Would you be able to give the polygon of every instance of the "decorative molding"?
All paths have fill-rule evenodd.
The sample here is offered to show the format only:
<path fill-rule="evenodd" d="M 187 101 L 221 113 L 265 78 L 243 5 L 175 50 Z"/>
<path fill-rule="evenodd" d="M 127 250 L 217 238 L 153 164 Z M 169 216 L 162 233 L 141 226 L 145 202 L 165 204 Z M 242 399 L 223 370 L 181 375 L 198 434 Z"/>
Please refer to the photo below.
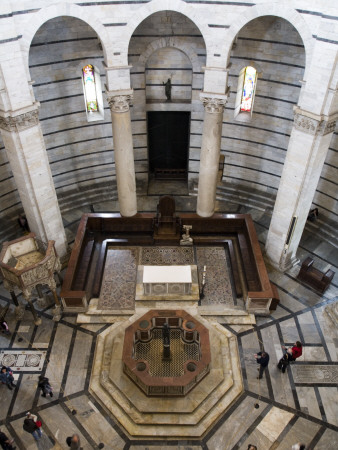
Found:
<path fill-rule="evenodd" d="M 131 94 L 127 94 L 129 95 L 119 95 L 108 97 L 107 98 L 108 103 L 112 112 L 117 113 L 124 113 L 129 111 L 130 104 L 131 104 L 133 99 L 133 95 Z"/>
<path fill-rule="evenodd" d="M 16 116 L 10 116 L 4 117 L 0 116 L 0 128 L 7 131 L 21 131 L 39 124 L 38 108 L 33 110 Z"/>
<path fill-rule="evenodd" d="M 324 120 L 320 123 L 319 128 L 319 134 L 324 135 L 331 133 L 333 133 L 335 130 L 337 120 L 336 118 L 334 119 Z"/>
<path fill-rule="evenodd" d="M 295 128 L 299 130 L 309 134 L 314 135 L 316 134 L 319 123 L 319 121 L 315 119 L 310 118 L 307 116 L 297 113 L 295 113 L 294 118 L 294 124 Z"/>
<path fill-rule="evenodd" d="M 295 128 L 306 133 L 313 135 L 325 135 L 334 132 L 336 124 L 337 118 L 331 118 L 320 120 L 302 113 L 297 110 L 294 115 L 294 124 Z"/>
<path fill-rule="evenodd" d="M 206 112 L 211 114 L 218 113 L 223 113 L 224 108 L 226 104 L 226 99 L 222 98 L 212 97 L 205 97 L 201 95 L 201 100 L 205 109 Z"/>

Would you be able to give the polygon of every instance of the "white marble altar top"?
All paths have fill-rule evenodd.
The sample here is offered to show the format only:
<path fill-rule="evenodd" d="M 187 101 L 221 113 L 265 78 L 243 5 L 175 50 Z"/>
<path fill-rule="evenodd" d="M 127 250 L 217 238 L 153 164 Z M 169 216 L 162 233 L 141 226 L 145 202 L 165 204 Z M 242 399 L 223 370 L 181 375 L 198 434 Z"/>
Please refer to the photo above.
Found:
<path fill-rule="evenodd" d="M 185 265 L 187 266 L 144 266 L 143 273 L 143 283 L 192 283 L 191 270 L 191 266 Z"/>

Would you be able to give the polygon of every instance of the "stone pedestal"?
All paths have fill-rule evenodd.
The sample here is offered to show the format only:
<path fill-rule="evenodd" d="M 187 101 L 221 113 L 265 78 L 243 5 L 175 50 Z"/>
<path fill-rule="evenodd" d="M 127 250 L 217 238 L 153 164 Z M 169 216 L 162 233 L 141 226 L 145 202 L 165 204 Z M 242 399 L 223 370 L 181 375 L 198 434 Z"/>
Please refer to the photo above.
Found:
<path fill-rule="evenodd" d="M 133 146 L 131 124 L 129 105 L 132 99 L 132 90 L 110 92 L 107 96 L 111 111 L 113 132 L 114 149 L 118 196 L 120 208 L 120 212 L 122 216 L 129 217 L 135 215 L 137 211 L 136 189 Z"/>
<path fill-rule="evenodd" d="M 14 291 L 15 288 L 19 288 L 28 304 L 34 318 L 35 325 L 41 325 L 41 320 L 37 314 L 31 299 L 32 290 L 36 287 L 41 300 L 43 296 L 41 285 L 48 285 L 53 293 L 56 305 L 56 312 L 54 315 L 54 320 L 59 320 L 60 311 L 60 303 L 56 293 L 56 284 L 54 278 L 54 272 L 61 270 L 61 264 L 54 248 L 55 242 L 50 240 L 47 245 L 37 239 L 33 232 L 28 235 L 9 242 L 5 242 L 0 254 L 0 267 L 3 278 L 4 286 L 10 293 L 16 308 L 16 314 L 18 318 L 22 318 L 22 312 Z"/>
<path fill-rule="evenodd" d="M 214 213 L 215 205 L 217 178 L 219 165 L 223 112 L 226 102 L 227 96 L 217 95 L 217 98 L 206 93 L 201 93 L 201 99 L 205 108 L 201 153 L 197 205 L 197 214 L 203 217 L 209 217 Z"/>

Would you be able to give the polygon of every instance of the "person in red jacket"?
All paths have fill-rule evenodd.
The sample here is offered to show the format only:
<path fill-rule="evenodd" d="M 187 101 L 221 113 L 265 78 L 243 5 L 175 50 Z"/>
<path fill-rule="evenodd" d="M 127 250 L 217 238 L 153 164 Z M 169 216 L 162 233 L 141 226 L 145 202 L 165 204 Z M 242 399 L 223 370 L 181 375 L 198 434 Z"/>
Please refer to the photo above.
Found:
<path fill-rule="evenodd" d="M 283 356 L 279 361 L 278 366 L 277 364 L 278 369 L 282 370 L 283 373 L 285 373 L 286 368 L 292 360 L 293 361 L 294 361 L 302 355 L 302 345 L 300 341 L 296 341 L 296 342 L 292 348 L 288 348 L 287 350 L 285 346 L 282 346 L 283 350 L 286 350 L 284 355 Z"/>
<path fill-rule="evenodd" d="M 296 341 L 296 342 L 292 348 L 291 347 L 292 353 L 292 357 L 294 361 L 302 355 L 302 343 L 300 341 Z"/>

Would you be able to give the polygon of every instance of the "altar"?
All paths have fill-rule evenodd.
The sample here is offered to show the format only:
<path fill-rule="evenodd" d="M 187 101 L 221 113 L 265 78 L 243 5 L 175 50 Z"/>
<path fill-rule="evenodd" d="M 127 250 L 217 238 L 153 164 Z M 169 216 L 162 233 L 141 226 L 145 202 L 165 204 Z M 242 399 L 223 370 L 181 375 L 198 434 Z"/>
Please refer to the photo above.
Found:
<path fill-rule="evenodd" d="M 176 294 L 190 294 L 192 285 L 191 266 L 186 265 L 182 266 L 173 265 L 171 266 L 144 266 L 143 273 L 143 286 L 145 295 L 153 294 L 157 295 Z"/>
<path fill-rule="evenodd" d="M 137 272 L 137 279 L 135 301 L 163 301 L 167 300 L 192 301 L 199 301 L 199 295 L 198 274 L 196 265 L 138 265 Z"/>

